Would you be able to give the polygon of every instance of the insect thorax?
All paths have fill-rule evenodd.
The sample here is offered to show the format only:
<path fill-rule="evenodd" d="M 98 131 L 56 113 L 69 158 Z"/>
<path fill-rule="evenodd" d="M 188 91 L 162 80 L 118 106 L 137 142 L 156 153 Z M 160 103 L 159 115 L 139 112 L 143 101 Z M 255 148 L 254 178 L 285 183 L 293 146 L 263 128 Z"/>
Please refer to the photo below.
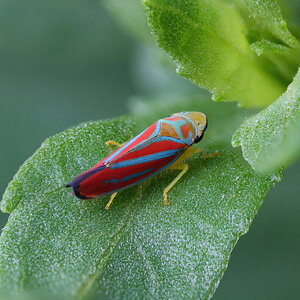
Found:
<path fill-rule="evenodd" d="M 193 126 L 187 119 L 180 117 L 169 117 L 171 118 L 167 118 L 159 120 L 160 126 L 159 135 L 162 136 L 166 136 L 178 139 L 184 142 L 189 145 L 193 143 L 195 135 L 195 130 Z"/>

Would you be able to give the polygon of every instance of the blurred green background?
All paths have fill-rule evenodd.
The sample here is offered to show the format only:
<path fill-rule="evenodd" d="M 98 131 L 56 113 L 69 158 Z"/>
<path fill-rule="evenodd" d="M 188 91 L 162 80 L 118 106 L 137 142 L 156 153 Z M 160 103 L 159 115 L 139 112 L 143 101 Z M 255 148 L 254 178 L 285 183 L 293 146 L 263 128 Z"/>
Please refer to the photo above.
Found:
<path fill-rule="evenodd" d="M 199 92 L 197 88 L 175 74 L 171 68 L 162 68 L 161 64 L 168 64 L 167 60 L 158 54 L 153 45 L 147 41 L 148 32 L 144 32 L 143 17 L 141 23 L 134 24 L 135 5 L 126 11 L 131 4 L 127 1 L 114 1 L 102 3 L 92 0 L 41 0 L 13 1 L 3 0 L 0 4 L 0 120 L 1 139 L 0 158 L 1 173 L 0 190 L 2 194 L 20 165 L 36 150 L 44 139 L 69 127 L 84 121 L 114 117 L 129 112 L 128 99 L 140 95 L 150 99 L 156 95 L 166 93 L 174 95 Z M 276 185 L 269 193 L 264 204 L 247 235 L 241 238 L 233 253 L 229 266 L 213 299 L 300 299 L 299 279 L 300 269 L 300 243 L 299 239 L 300 217 L 300 187 L 299 182 L 300 162 L 286 170 L 282 182 Z M 300 23 L 300 3 L 296 1 L 282 1 L 284 13 L 292 27 Z M 110 10 L 117 11 L 122 11 L 122 17 L 117 20 Z M 7 215 L 1 214 L 0 225 L 2 229 L 7 219 Z"/>

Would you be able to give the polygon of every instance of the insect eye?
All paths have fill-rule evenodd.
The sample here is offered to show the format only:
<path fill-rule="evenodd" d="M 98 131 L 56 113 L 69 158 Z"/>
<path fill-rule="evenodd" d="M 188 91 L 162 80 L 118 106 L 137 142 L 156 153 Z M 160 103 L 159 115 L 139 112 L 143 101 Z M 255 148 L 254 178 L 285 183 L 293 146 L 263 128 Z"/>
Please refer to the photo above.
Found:
<path fill-rule="evenodd" d="M 197 120 L 196 124 L 199 130 L 203 131 L 204 127 L 203 124 L 198 121 Z"/>
<path fill-rule="evenodd" d="M 194 140 L 194 143 L 197 143 L 201 141 L 203 137 L 203 133 L 201 136 L 197 136 Z"/>

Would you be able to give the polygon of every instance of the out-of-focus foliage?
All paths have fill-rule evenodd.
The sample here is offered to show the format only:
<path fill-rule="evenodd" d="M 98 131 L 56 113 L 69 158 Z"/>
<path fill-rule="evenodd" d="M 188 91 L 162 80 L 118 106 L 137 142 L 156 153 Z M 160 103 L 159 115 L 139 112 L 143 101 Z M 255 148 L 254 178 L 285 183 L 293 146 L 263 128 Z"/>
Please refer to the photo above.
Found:
<path fill-rule="evenodd" d="M 147 19 L 145 18 L 145 14 L 142 6 L 140 0 L 121 0 L 123 1 L 115 0 L 104 0 L 103 3 L 106 8 L 113 14 L 120 23 L 125 33 L 129 31 L 131 35 L 132 34 L 137 38 L 145 42 L 149 43 L 149 45 L 153 44 L 153 39 L 150 32 L 150 29 L 147 23 Z"/>

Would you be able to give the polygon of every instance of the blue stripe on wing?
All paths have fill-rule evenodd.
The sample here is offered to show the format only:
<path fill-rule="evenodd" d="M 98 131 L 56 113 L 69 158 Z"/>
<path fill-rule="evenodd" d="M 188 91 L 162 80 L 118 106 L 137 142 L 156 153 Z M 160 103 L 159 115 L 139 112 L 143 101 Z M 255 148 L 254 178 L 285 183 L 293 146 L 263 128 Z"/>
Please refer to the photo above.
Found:
<path fill-rule="evenodd" d="M 124 177 L 121 179 L 117 179 L 115 178 L 108 180 L 103 181 L 103 183 L 113 183 L 113 184 L 121 182 L 125 182 L 139 177 L 145 174 L 152 172 L 154 169 L 155 168 L 151 168 L 137 173 L 134 173 L 125 177 Z"/>
<path fill-rule="evenodd" d="M 173 150 L 169 150 L 158 152 L 153 154 L 147 155 L 140 157 L 119 162 L 114 163 L 110 165 L 109 164 L 109 169 L 115 169 L 122 168 L 135 165 L 157 160 L 165 158 L 176 155 L 177 154 L 183 150 L 175 149 Z"/>
<path fill-rule="evenodd" d="M 140 176 L 151 172 L 155 169 L 153 168 L 149 168 L 151 169 L 148 169 L 144 171 L 132 174 L 125 177 L 121 179 L 121 182 L 125 182 L 129 180 L 131 180 L 135 178 L 140 177 Z"/>

